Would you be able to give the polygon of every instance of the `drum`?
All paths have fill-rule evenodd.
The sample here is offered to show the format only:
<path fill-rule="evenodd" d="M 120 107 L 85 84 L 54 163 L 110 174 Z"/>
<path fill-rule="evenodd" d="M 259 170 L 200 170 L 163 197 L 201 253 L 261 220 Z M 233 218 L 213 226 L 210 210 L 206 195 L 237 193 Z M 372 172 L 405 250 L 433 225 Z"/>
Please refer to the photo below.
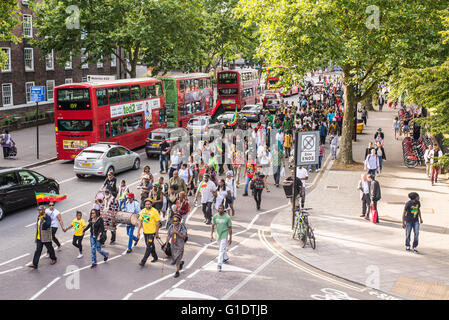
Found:
<path fill-rule="evenodd" d="M 131 225 L 136 225 L 138 221 L 138 215 L 133 213 L 118 211 L 115 216 L 115 220 L 117 224 L 120 223 Z"/>

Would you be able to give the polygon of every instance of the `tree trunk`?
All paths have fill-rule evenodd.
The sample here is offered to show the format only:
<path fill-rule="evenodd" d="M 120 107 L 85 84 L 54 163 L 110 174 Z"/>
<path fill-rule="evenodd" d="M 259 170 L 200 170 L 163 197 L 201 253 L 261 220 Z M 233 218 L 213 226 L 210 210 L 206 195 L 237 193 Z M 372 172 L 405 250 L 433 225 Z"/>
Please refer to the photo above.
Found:
<path fill-rule="evenodd" d="M 337 160 L 338 164 L 349 165 L 354 163 L 353 159 L 352 150 L 352 140 L 354 120 L 354 111 L 356 103 L 356 98 L 354 94 L 354 89 L 352 85 L 347 85 L 348 81 L 346 73 L 344 75 L 343 80 L 344 102 L 344 114 L 342 126 L 343 126 L 340 147 L 340 152 Z"/>

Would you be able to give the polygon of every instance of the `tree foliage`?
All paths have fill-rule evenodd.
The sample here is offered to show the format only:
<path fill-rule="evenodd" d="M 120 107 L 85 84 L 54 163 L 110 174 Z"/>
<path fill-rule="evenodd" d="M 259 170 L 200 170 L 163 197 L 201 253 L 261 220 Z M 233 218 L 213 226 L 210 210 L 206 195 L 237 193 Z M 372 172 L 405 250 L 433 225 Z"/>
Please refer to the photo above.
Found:
<path fill-rule="evenodd" d="M 20 23 L 20 15 L 18 3 L 16 0 L 2 0 L 0 7 L 0 42 L 10 42 L 17 43 L 21 40 L 13 32 L 14 28 Z M 0 49 L 0 68 L 4 67 L 7 57 L 4 52 Z"/>
<path fill-rule="evenodd" d="M 438 10 L 447 8 L 449 2 L 445 0 L 323 0 L 241 0 L 238 9 L 238 14 L 258 26 L 261 41 L 259 55 L 265 58 L 269 65 L 296 66 L 297 72 L 303 74 L 312 69 L 318 69 L 331 62 L 335 65 L 341 66 L 343 70 L 343 84 L 345 104 L 341 150 L 338 161 L 344 164 L 352 164 L 352 137 L 354 107 L 375 91 L 378 83 L 397 73 L 400 67 L 412 67 L 428 65 L 434 65 L 440 61 L 443 52 L 447 50 L 446 46 L 439 46 L 440 40 L 441 21 L 438 17 Z M 354 86 L 359 87 L 358 91 L 354 90 Z"/>

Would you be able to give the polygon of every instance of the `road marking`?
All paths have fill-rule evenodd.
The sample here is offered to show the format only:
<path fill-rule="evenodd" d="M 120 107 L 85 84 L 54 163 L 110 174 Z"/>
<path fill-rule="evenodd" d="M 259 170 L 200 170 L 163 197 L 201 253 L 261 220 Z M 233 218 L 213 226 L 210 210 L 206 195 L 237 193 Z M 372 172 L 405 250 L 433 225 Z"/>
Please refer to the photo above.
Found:
<path fill-rule="evenodd" d="M 265 232 L 259 229 L 259 238 L 261 241 L 267 248 L 269 250 L 275 254 L 280 258 L 289 264 L 311 275 L 326 281 L 336 284 L 340 286 L 345 287 L 358 292 L 365 292 L 366 288 L 361 289 L 357 287 L 347 284 L 343 282 L 321 274 L 308 268 L 303 266 L 292 260 L 286 256 L 277 249 L 272 246 L 268 241 L 265 236 Z"/>
<path fill-rule="evenodd" d="M 62 181 L 60 182 L 58 181 L 59 184 L 63 184 L 63 183 L 71 181 L 77 179 L 76 175 L 75 177 L 70 178 Z"/>
<path fill-rule="evenodd" d="M 62 212 L 61 211 L 61 215 L 65 214 L 66 213 L 74 210 L 78 208 L 82 207 L 91 203 L 91 201 L 88 201 L 84 203 L 74 207 L 66 210 Z M 26 226 L 24 227 L 28 228 L 28 227 L 36 225 L 36 222 L 33 223 Z"/>
<path fill-rule="evenodd" d="M 235 266 L 227 264 L 223 264 L 222 267 L 222 271 L 230 272 L 234 272 L 251 273 L 251 271 L 247 269 L 242 268 Z M 203 269 L 201 270 L 209 271 L 213 271 L 217 272 L 217 265 L 214 259 L 201 268 Z"/>
<path fill-rule="evenodd" d="M 34 300 L 38 297 L 50 287 L 60 279 L 62 278 L 60 277 L 58 277 L 56 278 L 46 286 L 37 293 L 32 297 L 28 300 Z"/>
<path fill-rule="evenodd" d="M 27 256 L 30 254 L 28 253 L 25 254 L 20 256 L 19 256 L 15 258 L 9 260 L 2 263 L 0 263 L 0 266 L 2 266 L 9 263 L 17 260 Z"/>
<path fill-rule="evenodd" d="M 129 299 L 133 294 L 134 293 L 129 293 L 121 300 L 129 300 Z"/>
<path fill-rule="evenodd" d="M 247 283 L 253 278 L 267 266 L 271 263 L 278 258 L 276 254 L 275 253 L 272 257 L 260 266 L 252 273 L 249 275 L 243 280 L 235 287 L 231 290 L 224 296 L 223 295 L 222 300 L 226 300 L 228 299 L 239 290 Z"/>
<path fill-rule="evenodd" d="M 200 269 L 197 270 L 193 273 L 186 277 L 188 278 L 189 278 L 189 279 L 193 277 L 202 270 Z"/>
<path fill-rule="evenodd" d="M 358 300 L 360 299 L 350 297 L 346 292 L 341 291 L 331 288 L 324 288 L 320 291 L 325 294 L 323 295 L 319 295 L 317 294 L 311 295 L 311 299 L 312 298 L 316 300 Z"/>
<path fill-rule="evenodd" d="M 187 223 L 191 217 L 192 217 L 195 212 L 199 207 L 195 207 L 191 212 L 187 218 L 186 221 L 186 225 Z"/>
<path fill-rule="evenodd" d="M 162 294 L 161 294 L 155 298 L 155 300 L 159 300 L 160 299 L 165 295 L 170 292 L 170 289 L 165 290 Z"/>
<path fill-rule="evenodd" d="M 18 267 L 4 271 L 0 272 L 0 275 L 7 273 L 23 268 L 23 266 L 20 266 Z"/>
<path fill-rule="evenodd" d="M 203 294 L 193 291 L 182 289 L 177 288 L 173 290 L 166 290 L 170 292 L 164 292 L 164 295 L 168 298 L 180 298 L 189 299 L 214 300 L 218 300 L 218 299 L 212 296 L 207 295 Z M 163 295 L 160 295 L 157 299 L 163 297 Z"/>
<path fill-rule="evenodd" d="M 176 288 L 182 284 L 187 280 L 184 279 L 180 281 L 176 284 L 172 286 L 172 289 Z"/>
<path fill-rule="evenodd" d="M 133 293 L 136 293 L 143 290 L 160 282 L 161 282 L 170 277 L 174 277 L 173 276 L 172 274 L 169 274 L 165 276 L 164 277 L 149 283 L 148 284 L 137 289 L 133 290 Z M 180 273 L 184 272 L 184 270 L 181 270 Z"/>

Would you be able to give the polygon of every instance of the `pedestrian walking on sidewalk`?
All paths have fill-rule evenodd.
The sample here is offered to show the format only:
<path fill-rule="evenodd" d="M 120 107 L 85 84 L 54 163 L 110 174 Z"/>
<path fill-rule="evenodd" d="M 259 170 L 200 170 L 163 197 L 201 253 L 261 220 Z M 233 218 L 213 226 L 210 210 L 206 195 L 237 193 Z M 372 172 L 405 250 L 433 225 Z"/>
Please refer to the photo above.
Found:
<path fill-rule="evenodd" d="M 216 232 L 217 242 L 219 245 L 219 256 L 217 269 L 220 273 L 222 269 L 222 264 L 228 262 L 229 258 L 227 254 L 227 247 L 231 245 L 232 241 L 232 221 L 229 215 L 225 213 L 223 205 L 220 205 L 217 214 L 215 214 L 212 220 L 211 233 L 211 238 L 210 236 L 211 243 L 214 239 L 214 231 L 216 225 Z M 227 239 L 229 234 L 229 240 Z"/>
<path fill-rule="evenodd" d="M 369 192 L 371 203 L 375 211 L 377 211 L 377 218 L 376 223 L 379 223 L 379 215 L 377 206 L 377 202 L 381 199 L 381 190 L 379 182 L 375 180 L 374 175 L 370 174 L 368 174 L 368 180 L 370 184 L 369 191 Z M 369 220 L 369 217 L 365 217 L 365 219 Z"/>
<path fill-rule="evenodd" d="M 136 199 L 135 201 L 135 197 L 134 193 L 128 193 L 127 196 L 127 200 L 124 206 L 124 211 L 127 212 L 134 214 L 139 215 L 141 210 L 139 202 Z M 138 242 L 139 239 L 135 236 L 134 237 L 134 232 L 135 226 L 133 225 L 127 225 L 126 228 L 126 232 L 129 238 L 128 241 L 128 248 L 126 252 L 128 254 L 132 252 L 132 243 L 134 240 L 134 246 L 136 246 Z"/>
<path fill-rule="evenodd" d="M 261 203 L 262 197 L 262 193 L 265 186 L 265 181 L 264 177 L 260 172 L 256 172 L 256 175 L 253 183 L 254 189 L 254 198 L 256 202 L 257 211 L 258 210 L 260 210 Z"/>
<path fill-rule="evenodd" d="M 386 160 L 386 156 L 385 151 L 381 142 L 378 141 L 377 144 L 376 149 L 376 153 L 379 159 L 379 177 L 381 173 L 382 172 L 383 164 L 383 160 Z"/>
<path fill-rule="evenodd" d="M 174 278 L 179 277 L 179 273 L 182 268 L 184 264 L 183 258 L 184 250 L 185 243 L 187 239 L 187 229 L 181 221 L 182 217 L 176 214 L 172 220 L 173 223 L 168 230 L 165 246 L 171 241 L 171 245 L 170 245 L 172 256 L 171 255 L 172 261 L 172 265 L 176 265 L 176 272 Z"/>
<path fill-rule="evenodd" d="M 374 149 L 373 142 L 369 142 L 369 144 L 367 148 L 365 150 L 365 158 L 364 156 L 365 160 L 367 156 L 371 154 L 371 150 Z"/>
<path fill-rule="evenodd" d="M 367 156 L 364 163 L 365 169 L 369 171 L 367 173 L 375 177 L 376 171 L 380 170 L 379 169 L 379 158 L 376 153 L 376 149 L 371 149 L 371 154 Z"/>
<path fill-rule="evenodd" d="M 145 202 L 145 208 L 141 210 L 140 216 L 138 221 L 137 238 L 140 239 L 140 231 L 143 226 L 143 232 L 146 245 L 146 250 L 144 255 L 139 265 L 143 267 L 151 254 L 153 257 L 152 263 L 157 262 L 158 258 L 156 251 L 154 240 L 155 238 L 159 238 L 160 217 L 158 211 L 152 207 L 152 201 L 148 198 Z"/>
<path fill-rule="evenodd" d="M 79 255 L 76 257 L 79 259 L 83 257 L 82 248 L 82 242 L 84 234 L 84 228 L 86 225 L 85 221 L 82 218 L 82 212 L 80 211 L 76 211 L 76 217 L 72 222 L 67 228 L 63 228 L 64 233 L 65 232 L 73 227 L 75 228 L 73 238 L 72 244 L 79 250 Z"/>
<path fill-rule="evenodd" d="M 429 156 L 431 151 L 433 150 L 433 145 L 429 145 L 428 149 L 425 152 L 423 157 L 425 161 L 426 167 L 426 173 L 429 178 L 430 178 L 431 174 L 432 165 L 431 165 Z"/>
<path fill-rule="evenodd" d="M 413 249 L 414 253 L 418 253 L 417 249 L 419 237 L 419 227 L 423 222 L 420 209 L 421 205 L 419 199 L 419 195 L 415 192 L 411 192 L 408 196 L 410 200 L 405 205 L 402 218 L 402 226 L 406 231 L 406 238 L 405 242 L 406 250 L 410 252 L 410 246 L 411 230 L 413 229 L 414 234 Z"/>
<path fill-rule="evenodd" d="M 370 207 L 371 201 L 369 192 L 370 188 L 370 183 L 367 178 L 367 174 L 362 174 L 358 184 L 358 190 L 360 190 L 360 195 L 362 202 L 362 213 L 359 217 L 367 217 L 369 214 Z"/>
<path fill-rule="evenodd" d="M 59 251 L 61 247 L 61 245 L 59 241 L 56 237 L 56 233 L 60 225 L 63 231 L 64 229 L 63 220 L 62 220 L 60 212 L 55 208 L 55 202 L 49 202 L 49 208 L 46 209 L 45 212 L 51 218 L 52 222 L 51 221 L 52 240 L 57 246 Z M 49 257 L 51 253 L 47 252 L 47 257 Z"/>
<path fill-rule="evenodd" d="M 4 159 L 9 159 L 10 152 L 11 148 L 15 145 L 15 142 L 12 140 L 11 135 L 10 135 L 8 130 L 4 129 L 3 129 L 2 133 L 0 136 L 0 144 L 1 144 L 3 149 L 3 153 Z"/>
<path fill-rule="evenodd" d="M 36 235 L 35 239 L 36 245 L 36 249 L 34 254 L 33 261 L 31 265 L 29 265 L 30 268 L 37 269 L 40 257 L 42 252 L 43 246 L 45 246 L 49 252 L 51 261 L 50 264 L 55 264 L 57 260 L 54 250 L 52 246 L 52 236 L 51 221 L 51 217 L 45 213 L 45 206 L 40 205 L 38 209 L 38 216 L 36 224 Z"/>
<path fill-rule="evenodd" d="M 84 229 L 84 233 L 85 232 L 90 229 L 91 231 L 90 239 L 92 263 L 91 268 L 96 268 L 97 266 L 96 252 L 98 251 L 104 258 L 105 263 L 109 257 L 109 253 L 103 250 L 102 249 L 102 244 L 104 244 L 106 237 L 106 233 L 103 219 L 100 215 L 100 212 L 94 209 L 92 209 L 90 214 L 89 225 Z"/>
<path fill-rule="evenodd" d="M 434 144 L 433 148 L 434 149 L 429 152 L 429 158 L 432 169 L 431 170 L 431 178 L 430 176 L 432 186 L 437 182 L 440 166 L 436 165 L 437 163 L 438 165 L 438 159 L 442 157 L 443 155 L 442 151 L 440 150 L 439 149 L 438 145 Z"/>
<path fill-rule="evenodd" d="M 330 147 L 331 145 L 331 152 L 332 160 L 334 160 L 336 159 L 337 151 L 338 147 L 339 149 L 339 138 L 336 134 L 332 139 L 331 142 Z"/>
<path fill-rule="evenodd" d="M 398 140 L 399 132 L 400 127 L 399 122 L 398 116 L 396 116 L 393 121 L 393 127 L 395 139 Z"/>

